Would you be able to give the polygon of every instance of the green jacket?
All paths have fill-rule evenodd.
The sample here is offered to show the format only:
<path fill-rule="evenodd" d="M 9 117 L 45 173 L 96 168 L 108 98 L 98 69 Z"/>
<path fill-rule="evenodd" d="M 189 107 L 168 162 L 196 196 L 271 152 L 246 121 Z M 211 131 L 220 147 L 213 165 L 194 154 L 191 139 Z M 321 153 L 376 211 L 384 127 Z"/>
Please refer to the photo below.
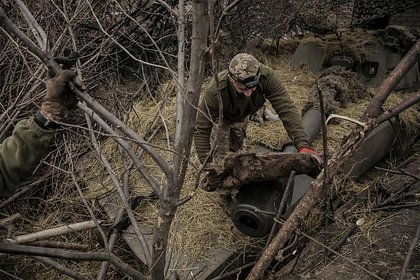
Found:
<path fill-rule="evenodd" d="M 257 88 L 249 98 L 241 94 L 237 94 L 233 86 L 228 79 L 228 70 L 224 70 L 218 74 L 218 78 L 220 87 L 223 107 L 223 117 L 224 121 L 233 122 L 239 122 L 258 111 L 264 104 L 267 98 L 282 121 L 289 136 L 297 148 L 308 146 L 308 141 L 302 123 L 301 116 L 279 79 L 272 69 L 265 65 L 261 65 L 261 73 Z M 210 82 L 204 95 L 202 102 L 200 103 L 196 121 L 196 129 L 194 134 L 196 150 L 201 163 L 205 160 L 210 149 L 210 134 L 213 126 L 213 122 L 217 122 L 219 114 L 219 104 L 217 96 L 217 86 L 214 77 Z"/>
<path fill-rule="evenodd" d="M 54 136 L 55 130 L 47 130 L 42 128 L 34 122 L 34 118 L 19 121 L 18 123 L 13 131 L 12 135 L 5 139 L 0 145 L 0 196 L 5 196 L 13 193 L 21 182 L 30 176 L 43 156 L 46 154 Z"/>

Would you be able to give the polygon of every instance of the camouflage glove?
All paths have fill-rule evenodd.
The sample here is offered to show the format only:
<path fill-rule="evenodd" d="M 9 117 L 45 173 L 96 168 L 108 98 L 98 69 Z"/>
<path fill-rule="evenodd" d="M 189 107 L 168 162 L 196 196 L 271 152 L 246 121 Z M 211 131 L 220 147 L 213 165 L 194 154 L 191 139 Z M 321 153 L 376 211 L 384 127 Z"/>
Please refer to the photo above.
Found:
<path fill-rule="evenodd" d="M 76 73 L 69 69 L 73 66 L 79 55 L 75 52 L 71 52 L 67 57 L 59 57 L 54 59 L 62 65 L 63 70 L 60 71 L 55 77 L 47 79 L 46 83 L 47 93 L 44 101 L 41 106 L 41 114 L 47 119 L 54 122 L 61 122 L 67 117 L 71 109 L 72 109 L 76 106 L 78 101 L 75 94 L 68 86 L 68 82 L 72 81 L 78 88 L 82 88 L 80 81 L 76 79 Z"/>
<path fill-rule="evenodd" d="M 205 190 L 209 192 L 211 192 L 217 190 L 221 185 L 222 184 L 220 176 L 218 176 L 214 171 L 206 172 L 203 172 L 200 179 L 200 186 Z"/>

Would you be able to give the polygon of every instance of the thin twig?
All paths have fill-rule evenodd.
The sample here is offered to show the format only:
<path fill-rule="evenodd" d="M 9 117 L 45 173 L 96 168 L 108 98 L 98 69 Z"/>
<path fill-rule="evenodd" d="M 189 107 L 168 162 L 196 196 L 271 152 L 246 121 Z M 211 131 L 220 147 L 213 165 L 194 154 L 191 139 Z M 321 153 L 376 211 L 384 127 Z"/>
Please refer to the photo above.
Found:
<path fill-rule="evenodd" d="M 401 195 L 404 193 L 413 185 L 417 182 L 416 181 L 412 181 L 411 183 L 406 184 L 399 190 L 394 193 L 393 193 L 386 199 L 378 205 L 375 204 L 373 205 L 372 206 L 373 209 L 378 208 L 384 207 L 386 205 L 396 201 L 399 198 L 405 195 Z"/>
<path fill-rule="evenodd" d="M 407 208 L 420 206 L 420 202 L 418 203 L 409 203 L 403 204 L 392 206 L 383 207 L 379 208 L 375 208 L 370 210 L 372 212 L 388 210 L 392 209 L 394 210 L 396 209 Z"/>
<path fill-rule="evenodd" d="M 235 0 L 235 1 L 225 8 L 225 9 L 220 17 L 214 32 L 214 37 L 213 35 L 214 41 L 218 42 L 217 41 L 218 35 L 221 28 L 222 22 L 223 24 L 224 17 L 226 17 L 230 11 L 231 10 L 241 2 L 244 0 Z M 211 49 L 207 50 L 208 51 Z"/>
<path fill-rule="evenodd" d="M 325 118 L 325 109 L 323 95 L 319 83 L 316 83 L 318 93 L 320 109 L 321 117 L 321 122 L 323 150 L 323 161 L 324 175 L 325 173 L 323 184 L 324 184 L 325 194 L 324 200 L 325 200 L 326 207 L 324 215 L 324 222 L 325 242 L 327 238 L 329 223 L 329 218 L 334 214 L 331 211 L 330 195 L 329 184 L 330 179 L 329 175 L 328 160 L 328 141 L 326 124 L 327 122 Z M 327 250 L 325 250 L 324 259 L 327 260 L 327 256 L 328 254 Z"/>
<path fill-rule="evenodd" d="M 256 262 L 254 261 L 247 264 L 241 266 L 237 268 L 222 274 L 218 276 L 211 279 L 212 280 L 218 280 L 226 278 L 233 275 L 238 274 L 238 276 L 244 270 L 255 265 Z"/>
<path fill-rule="evenodd" d="M 110 39 L 119 47 L 129 56 L 135 61 L 142 64 L 166 70 L 174 76 L 176 76 L 173 70 L 169 68 L 168 64 L 166 60 L 162 54 L 160 55 L 164 58 L 163 59 L 165 63 L 166 61 L 167 67 L 165 67 L 161 65 L 151 63 L 140 59 L 136 57 L 128 50 L 114 38 L 104 29 L 101 23 L 97 17 L 94 11 L 94 9 L 89 1 L 86 1 L 86 3 L 89 7 L 91 9 L 92 15 L 103 34 L 107 36 Z M 136 21 L 134 21 L 137 25 L 144 32 L 151 38 L 151 37 L 147 31 L 143 26 Z M 130 18 L 130 17 L 122 8 L 122 11 L 126 16 Z M 153 39 L 152 41 L 156 46 L 156 43 Z M 116 3 L 118 5 L 119 5 L 117 1 Z"/>
<path fill-rule="evenodd" d="M 357 226 L 354 222 L 352 225 L 340 239 L 332 248 L 333 250 L 338 251 L 338 250 L 344 243 L 353 233 L 357 228 Z M 324 260 L 325 260 L 325 256 L 321 256 L 320 258 L 316 260 L 310 265 L 306 268 L 305 267 L 304 271 L 307 272 L 313 269 L 317 266 Z M 329 252 L 326 257 L 330 257 L 332 253 L 330 252 Z"/>
<path fill-rule="evenodd" d="M 161 189 L 158 184 L 154 179 L 147 171 L 141 161 L 139 157 L 126 141 L 123 141 L 123 137 L 118 134 L 101 118 L 93 111 L 89 108 L 83 103 L 79 103 L 79 107 L 84 111 L 94 120 L 107 131 L 108 131 L 115 141 L 129 154 L 135 165 L 137 169 L 149 185 L 157 194 L 159 196 L 161 192 Z"/>
<path fill-rule="evenodd" d="M 91 132 L 92 143 L 96 151 L 100 158 L 100 161 L 107 171 L 109 176 L 113 183 L 123 205 L 132 224 L 137 237 L 142 247 L 142 251 L 144 255 L 144 259 L 146 263 L 149 267 L 152 267 L 152 256 L 150 252 L 150 249 L 140 228 L 136 220 L 135 214 L 128 203 L 128 198 L 124 192 L 123 188 L 122 188 L 117 176 L 112 168 L 110 163 L 101 150 L 93 132 L 92 122 L 88 122 L 88 126 Z M 89 121 L 90 116 L 86 113 L 84 114 Z"/>
<path fill-rule="evenodd" d="M 112 254 L 103 252 L 94 253 L 76 252 L 67 250 L 55 249 L 22 245 L 6 242 L 0 242 L 0 252 L 18 255 L 35 256 L 40 256 L 57 258 L 61 259 L 81 261 L 109 261 L 116 267 L 127 274 L 133 277 L 134 279 L 147 280 L 147 278 L 141 273 L 119 259 L 119 258 Z"/>
<path fill-rule="evenodd" d="M 284 194 L 281 201 L 275 217 L 276 220 L 279 220 L 283 211 L 285 205 L 289 195 L 290 190 L 292 185 L 294 185 L 295 171 L 292 171 L 288 179 Z M 273 223 L 269 236 L 267 240 L 266 245 L 270 244 L 274 236 L 277 231 L 277 227 L 278 223 Z"/>
<path fill-rule="evenodd" d="M 414 250 L 417 245 L 418 240 L 420 235 L 420 223 L 417 227 L 416 233 L 414 238 L 411 244 L 409 249 L 400 275 L 399 280 L 403 280 L 405 276 L 407 267 L 408 267 L 410 260 Z"/>
<path fill-rule="evenodd" d="M 32 14 L 22 0 L 15 0 L 16 4 L 18 5 L 20 9 L 22 14 L 30 28 L 29 29 L 31 30 L 39 45 L 43 50 L 47 50 L 47 36 L 45 32 L 35 19 Z"/>
<path fill-rule="evenodd" d="M 109 262 L 105 261 L 101 263 L 101 267 L 99 271 L 97 276 L 97 280 L 99 280 L 106 279 L 106 275 L 108 270 L 109 264 Z M 109 238 L 108 244 L 109 248 L 109 252 L 112 252 L 112 250 L 117 240 L 119 233 L 117 232 L 113 232 Z M 121 208 L 120 208 L 118 212 L 114 221 L 114 224 L 119 222 L 120 221 L 121 221 L 124 216 L 125 212 L 125 209 Z"/>
<path fill-rule="evenodd" d="M 70 166 L 70 172 L 72 180 L 79 194 L 79 196 L 86 208 L 89 214 L 96 226 L 96 227 L 102 238 L 104 243 L 105 251 L 108 251 L 107 241 L 106 236 L 101 226 L 92 209 L 88 203 L 79 184 L 78 183 L 76 178 L 74 174 L 74 166 L 71 152 L 68 146 L 65 136 L 63 136 L 64 140 L 65 149 L 67 153 L 68 157 L 68 162 Z"/>
<path fill-rule="evenodd" d="M 376 279 L 383 280 L 383 279 L 372 272 L 366 269 L 360 265 L 356 263 L 350 259 L 344 256 L 335 250 L 332 249 L 325 245 L 321 242 L 310 236 L 297 229 L 296 232 L 306 237 L 312 241 L 316 243 L 325 249 L 338 256 L 342 258 L 353 265 L 357 267 L 363 271 L 367 273 Z"/>
<path fill-rule="evenodd" d="M 127 154 L 123 152 L 123 148 L 119 145 L 119 149 L 121 153 L 124 166 L 126 171 L 123 176 L 123 190 L 126 197 L 129 197 L 129 182 L 130 172 L 126 172 L 131 169 L 134 164 L 133 161 L 130 161 L 130 164 L 127 164 Z M 101 267 L 97 275 L 97 280 L 102 280 L 106 279 L 107 273 L 109 266 L 109 262 L 102 262 Z M 108 236 L 108 240 L 109 252 L 112 252 L 113 249 L 118 237 L 119 237 L 119 232 L 111 231 L 110 235 Z M 119 208 L 114 220 L 114 225 L 119 223 L 123 219 L 126 212 L 124 208 Z"/>
<path fill-rule="evenodd" d="M 46 257 L 32 256 L 32 258 L 39 261 L 45 265 L 46 265 L 56 270 L 61 273 L 71 277 L 72 278 L 78 280 L 84 280 L 88 279 L 84 277 L 80 274 L 71 269 L 66 267 L 55 261 L 51 259 Z"/>
<path fill-rule="evenodd" d="M 5 271 L 0 268 L 0 275 L 3 274 L 7 276 L 11 279 L 24 280 L 24 279 L 11 274 Z"/>
<path fill-rule="evenodd" d="M 404 169 L 398 170 L 400 171 L 388 169 L 379 167 L 375 167 L 375 169 L 382 171 L 384 171 L 393 174 L 401 175 L 405 175 L 411 177 L 417 181 L 420 181 L 420 177 L 415 174 L 412 173 L 407 171 Z"/>

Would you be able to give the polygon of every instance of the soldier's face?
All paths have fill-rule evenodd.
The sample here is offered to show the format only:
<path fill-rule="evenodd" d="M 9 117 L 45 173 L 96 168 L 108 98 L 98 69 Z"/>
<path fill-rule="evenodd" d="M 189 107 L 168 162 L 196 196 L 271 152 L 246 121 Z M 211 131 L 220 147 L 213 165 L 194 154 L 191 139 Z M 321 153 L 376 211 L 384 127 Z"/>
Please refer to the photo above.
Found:
<path fill-rule="evenodd" d="M 256 86 L 251 88 L 248 88 L 244 85 L 236 82 L 231 79 L 233 85 L 237 93 L 245 95 L 247 97 L 251 96 L 254 91 L 256 90 Z"/>

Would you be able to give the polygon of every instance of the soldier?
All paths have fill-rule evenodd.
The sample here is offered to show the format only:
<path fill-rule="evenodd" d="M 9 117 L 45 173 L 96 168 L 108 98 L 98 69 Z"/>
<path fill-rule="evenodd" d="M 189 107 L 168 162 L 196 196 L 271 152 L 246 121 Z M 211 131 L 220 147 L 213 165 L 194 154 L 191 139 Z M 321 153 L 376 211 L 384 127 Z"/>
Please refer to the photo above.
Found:
<path fill-rule="evenodd" d="M 68 87 L 68 82 L 72 80 L 76 77 L 76 73 L 68 69 L 60 71 L 58 75 L 46 82 L 47 92 L 45 99 L 41 106 L 40 110 L 35 117 L 19 121 L 10 136 L 0 143 L 0 196 L 10 195 L 15 191 L 19 184 L 30 176 L 42 157 L 46 154 L 55 134 L 55 129 L 59 126 L 58 123 L 62 121 L 67 117 L 69 112 L 78 102 L 74 93 Z M 79 87 L 82 85 L 75 84 Z"/>
<path fill-rule="evenodd" d="M 290 138 L 300 153 L 306 152 L 319 156 L 316 152 L 309 148 L 307 137 L 304 131 L 301 118 L 299 113 L 279 79 L 271 68 L 261 63 L 252 55 L 245 53 L 240 53 L 233 57 L 228 68 L 217 75 L 219 83 L 223 110 L 222 121 L 219 125 L 217 149 L 211 161 L 216 162 L 222 159 L 228 151 L 236 152 L 241 149 L 246 133 L 246 129 L 249 117 L 260 109 L 268 99 L 282 122 Z M 196 129 L 194 134 L 196 150 L 201 164 L 205 161 L 210 150 L 210 145 L 216 130 L 214 124 L 219 120 L 219 110 L 218 91 L 216 82 L 213 78 L 205 92 L 203 100 L 200 104 L 196 122 Z M 225 211 L 229 212 L 229 205 L 232 200 L 230 192 L 222 191 L 220 195 L 220 204 Z M 212 179 L 217 182 L 217 178 L 208 178 L 209 184 L 212 185 Z"/>

